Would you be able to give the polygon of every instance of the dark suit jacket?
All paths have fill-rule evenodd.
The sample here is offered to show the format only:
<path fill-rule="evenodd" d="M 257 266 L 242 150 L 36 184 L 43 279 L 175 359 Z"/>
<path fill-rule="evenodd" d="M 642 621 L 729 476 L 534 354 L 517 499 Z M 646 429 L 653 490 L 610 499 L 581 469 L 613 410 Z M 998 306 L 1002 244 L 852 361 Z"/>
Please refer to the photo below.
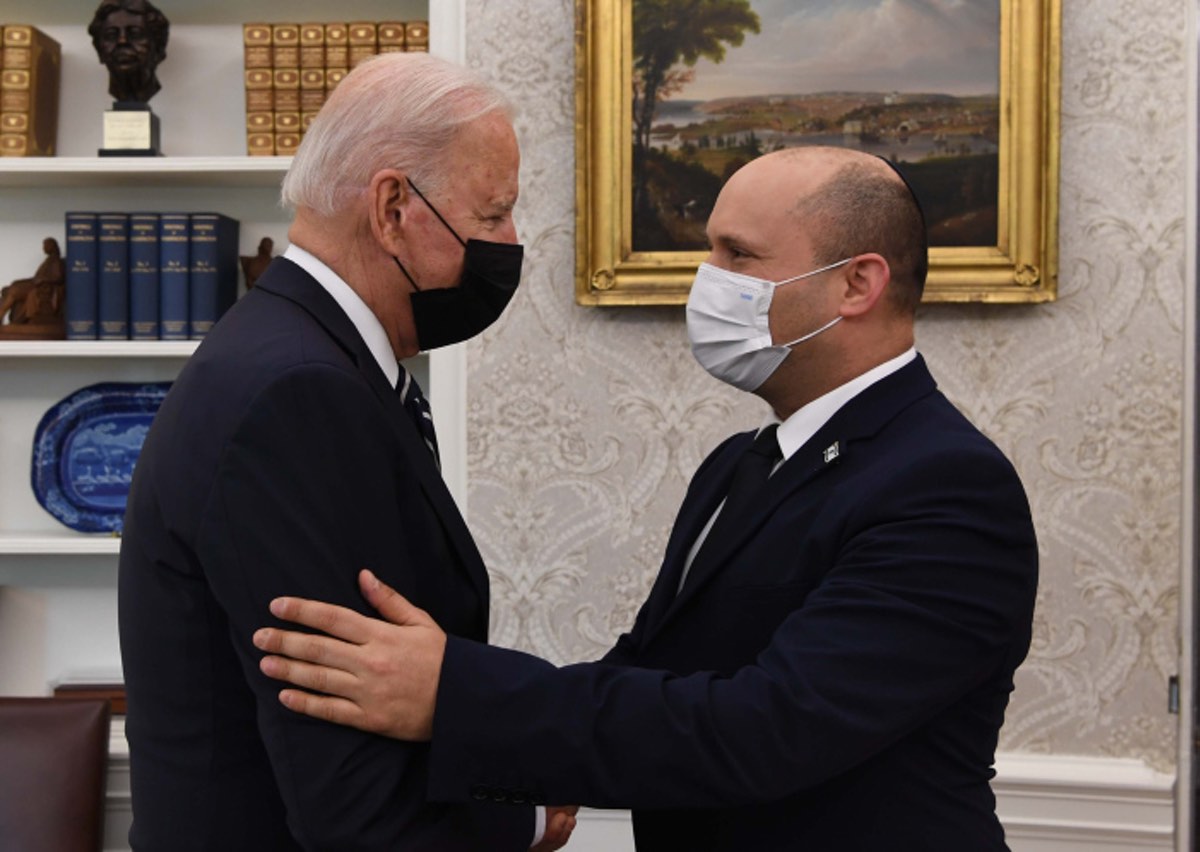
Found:
<path fill-rule="evenodd" d="M 369 567 L 431 611 L 451 634 L 486 641 L 489 596 L 486 572 L 475 546 L 415 426 L 348 318 L 320 285 L 290 261 L 277 258 L 253 289 L 229 311 L 191 358 L 160 408 L 138 461 L 127 510 L 120 558 L 119 605 L 122 654 L 128 695 L 135 849 L 521 850 L 533 839 L 533 813 L 529 807 L 430 804 L 426 800 L 428 750 L 309 719 L 284 709 L 277 699 L 279 684 L 261 676 L 251 634 L 270 621 L 268 602 L 282 593 L 320 599 L 366 611 L 356 583 L 358 568 Z"/>
<path fill-rule="evenodd" d="M 451 638 L 441 674 L 431 765 L 431 795 L 447 801 L 523 788 L 557 801 L 632 808 L 639 850 L 998 850 L 1006 847 L 989 785 L 996 742 L 1016 668 L 1028 649 L 1037 573 L 1036 544 L 1025 494 L 1010 462 L 939 394 L 921 358 L 854 398 L 772 476 L 759 505 L 728 540 L 706 542 L 680 595 L 675 595 L 686 552 L 724 495 L 738 457 L 754 436 L 739 434 L 717 448 L 696 473 L 669 539 L 663 569 L 633 628 L 601 663 L 554 668 L 529 656 Z"/>

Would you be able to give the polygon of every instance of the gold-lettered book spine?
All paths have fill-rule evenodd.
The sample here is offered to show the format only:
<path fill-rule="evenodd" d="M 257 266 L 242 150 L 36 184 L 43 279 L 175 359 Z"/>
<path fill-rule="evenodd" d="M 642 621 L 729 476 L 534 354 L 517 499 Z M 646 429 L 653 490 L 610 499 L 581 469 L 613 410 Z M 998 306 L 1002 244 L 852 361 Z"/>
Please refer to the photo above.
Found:
<path fill-rule="evenodd" d="M 247 154 L 253 156 L 274 155 L 273 125 L 274 109 L 273 76 L 270 68 L 247 68 L 245 72 L 247 139 Z"/>
<path fill-rule="evenodd" d="M 298 130 L 295 132 L 278 132 L 274 133 L 275 154 L 281 156 L 290 156 L 296 153 L 300 144 L 301 138 Z"/>
<path fill-rule="evenodd" d="M 343 68 L 327 68 L 325 72 L 325 85 L 326 97 L 331 93 L 346 75 L 349 69 Z"/>
<path fill-rule="evenodd" d="M 323 69 L 325 65 L 325 26 L 321 23 L 308 23 L 300 25 L 300 45 L 299 68 L 304 69 Z"/>
<path fill-rule="evenodd" d="M 300 132 L 302 137 L 323 105 L 326 96 L 325 87 L 325 70 L 321 68 L 301 69 L 300 96 Z"/>
<path fill-rule="evenodd" d="M 314 113 L 320 110 L 325 100 L 325 69 L 311 69 L 301 69 L 300 76 L 300 111 Z"/>
<path fill-rule="evenodd" d="M 272 53 L 273 57 L 272 66 L 276 68 L 298 68 L 300 64 L 300 28 L 298 24 L 272 24 Z"/>
<path fill-rule="evenodd" d="M 429 52 L 429 28 L 428 21 L 421 21 L 410 21 L 405 24 L 405 52 Z"/>
<path fill-rule="evenodd" d="M 349 67 L 352 68 L 365 59 L 375 55 L 378 49 L 377 36 L 377 25 L 373 22 L 353 22 L 348 25 L 349 31 Z"/>
<path fill-rule="evenodd" d="M 247 152 L 249 156 L 271 156 L 275 155 L 274 134 L 271 130 L 266 132 L 247 132 Z"/>
<path fill-rule="evenodd" d="M 325 24 L 325 68 L 349 68 L 349 30 L 345 23 L 336 22 Z"/>
<path fill-rule="evenodd" d="M 274 94 L 273 108 L 277 112 L 299 111 L 300 105 L 300 73 L 298 68 L 277 68 L 272 70 L 272 87 Z"/>
<path fill-rule="evenodd" d="M 273 49 L 273 29 L 270 23 L 261 22 L 243 24 L 244 65 L 247 154 L 253 156 L 269 156 L 274 154 L 273 126 L 274 122 L 272 81 Z"/>
<path fill-rule="evenodd" d="M 276 155 L 289 155 L 294 153 L 299 144 L 300 126 L 300 70 L 296 68 L 273 69 L 274 114 L 274 146 Z"/>
<path fill-rule="evenodd" d="M 53 156 L 56 151 L 61 65 L 61 48 L 58 42 L 36 28 L 28 25 L 4 24 L 0 42 L 3 52 L 0 62 L 0 156 Z"/>
<path fill-rule="evenodd" d="M 272 48 L 272 29 L 270 24 L 262 23 L 248 23 L 243 25 L 244 63 L 244 69 L 250 69 L 271 68 L 273 63 Z"/>
<path fill-rule="evenodd" d="M 405 24 L 401 22 L 379 22 L 377 29 L 378 53 L 405 52 Z"/>

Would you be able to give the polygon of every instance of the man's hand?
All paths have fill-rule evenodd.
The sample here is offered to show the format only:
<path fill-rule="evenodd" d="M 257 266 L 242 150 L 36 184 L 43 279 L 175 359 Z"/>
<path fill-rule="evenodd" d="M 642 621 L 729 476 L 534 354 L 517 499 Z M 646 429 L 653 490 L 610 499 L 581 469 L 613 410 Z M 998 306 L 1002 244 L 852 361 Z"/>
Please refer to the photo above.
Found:
<path fill-rule="evenodd" d="M 279 694 L 280 702 L 295 712 L 408 741 L 428 741 L 431 737 L 434 708 L 447 637 L 430 616 L 376 578 L 368 569 L 361 572 L 358 583 L 366 599 L 387 621 L 370 618 L 349 609 L 315 601 L 286 597 L 274 599 L 269 606 L 275 617 L 324 632 L 326 636 L 269 628 L 258 629 L 253 638 L 255 646 L 271 654 L 260 661 L 260 669 L 268 676 L 321 694 L 286 688 Z"/>
<path fill-rule="evenodd" d="M 576 815 L 579 810 L 578 806 L 561 807 L 547 806 L 546 811 L 546 825 L 542 840 L 536 845 L 531 848 L 531 852 L 553 852 L 566 845 L 576 825 Z"/>

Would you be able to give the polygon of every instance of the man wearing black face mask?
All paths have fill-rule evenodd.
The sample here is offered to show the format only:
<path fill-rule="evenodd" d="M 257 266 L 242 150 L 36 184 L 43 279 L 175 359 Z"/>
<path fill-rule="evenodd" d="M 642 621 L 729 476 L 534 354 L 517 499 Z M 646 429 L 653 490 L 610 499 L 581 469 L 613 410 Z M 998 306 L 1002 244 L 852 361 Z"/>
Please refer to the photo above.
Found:
<path fill-rule="evenodd" d="M 506 102 L 494 88 L 466 70 L 424 54 L 391 54 L 362 64 L 345 78 L 313 123 L 284 181 L 283 199 L 296 209 L 287 248 L 208 335 L 174 384 L 146 439 L 130 494 L 121 551 L 119 586 L 121 644 L 128 696 L 135 849 L 394 849 L 439 851 L 556 849 L 570 832 L 571 817 L 535 806 L 532 795 L 450 806 L 426 803 L 428 749 L 302 719 L 278 706 L 276 686 L 260 674 L 249 637 L 268 601 L 279 594 L 306 594 L 361 607 L 356 570 L 369 564 L 463 637 L 486 642 L 489 600 L 487 572 L 441 476 L 428 404 L 399 359 L 476 335 L 499 317 L 517 286 L 522 261 L 511 212 L 517 198 L 519 156 Z"/>

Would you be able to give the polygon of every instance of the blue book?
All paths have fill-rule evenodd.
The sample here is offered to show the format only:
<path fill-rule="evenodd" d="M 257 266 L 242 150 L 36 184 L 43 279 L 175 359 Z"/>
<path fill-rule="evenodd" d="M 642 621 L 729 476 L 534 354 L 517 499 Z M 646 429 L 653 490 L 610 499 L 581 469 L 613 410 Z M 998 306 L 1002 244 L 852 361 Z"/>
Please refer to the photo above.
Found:
<path fill-rule="evenodd" d="M 190 338 L 202 339 L 236 299 L 238 260 L 238 243 L 239 223 L 230 217 L 214 213 L 193 213 L 190 217 L 190 233 L 191 273 L 189 281 L 189 298 Z"/>
<path fill-rule="evenodd" d="M 190 267 L 189 236 L 189 215 L 185 213 L 162 213 L 159 217 L 159 295 L 160 337 L 165 340 L 187 340 L 189 332 L 189 289 Z"/>
<path fill-rule="evenodd" d="M 129 336 L 129 216 L 124 213 L 100 213 L 98 217 L 99 242 L 98 253 L 98 294 L 97 307 L 98 337 L 102 340 L 127 340 Z"/>
<path fill-rule="evenodd" d="M 97 338 L 97 256 L 98 248 L 97 213 L 67 212 L 66 217 L 66 245 L 65 299 L 66 334 L 68 339 L 93 340 Z"/>
<path fill-rule="evenodd" d="M 129 222 L 129 300 L 130 338 L 134 340 L 158 340 L 160 336 L 159 289 L 159 217 L 157 213 L 132 213 Z"/>

